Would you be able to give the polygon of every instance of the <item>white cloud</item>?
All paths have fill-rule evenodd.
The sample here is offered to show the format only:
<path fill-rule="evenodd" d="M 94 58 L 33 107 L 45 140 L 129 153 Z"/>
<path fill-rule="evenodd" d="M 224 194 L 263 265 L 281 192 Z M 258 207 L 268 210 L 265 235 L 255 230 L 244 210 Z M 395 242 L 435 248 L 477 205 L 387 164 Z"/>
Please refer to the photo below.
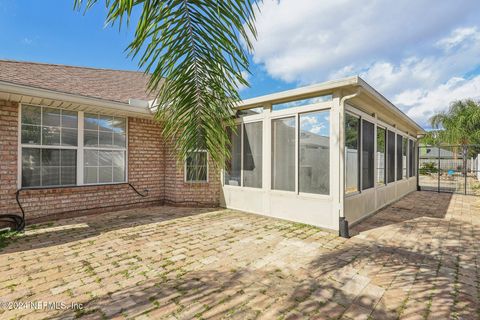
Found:
<path fill-rule="evenodd" d="M 266 0 L 260 4 L 261 12 L 257 17 L 258 39 L 255 45 L 254 62 L 265 66 L 266 71 L 274 78 L 302 85 L 355 74 L 359 74 L 383 94 L 392 100 L 423 124 L 426 119 L 426 106 L 433 106 L 429 103 L 421 103 L 415 99 L 432 98 L 446 90 L 455 90 L 449 97 L 472 93 L 467 88 L 473 88 L 475 84 L 464 76 L 480 64 L 480 40 L 478 2 L 474 0 L 445 1 L 433 3 L 429 0 L 384 1 L 367 0 L 360 3 L 352 0 Z M 438 100 L 440 110 L 447 107 L 449 100 L 440 105 Z M 462 78 L 461 85 L 454 81 L 458 78 Z"/>
<path fill-rule="evenodd" d="M 480 99 L 480 75 L 469 80 L 462 78 L 453 77 L 448 81 L 431 90 L 407 90 L 396 96 L 394 102 L 408 110 L 407 114 L 414 119 L 427 126 L 427 120 L 435 113 L 444 110 L 453 101 L 467 98 Z"/>
<path fill-rule="evenodd" d="M 249 87 L 247 86 L 242 84 L 238 81 L 235 83 L 235 87 L 236 85 L 238 91 L 240 92 Z M 249 82 L 250 78 L 250 73 L 246 71 L 241 71 L 241 74 L 244 79 L 248 82 Z"/>

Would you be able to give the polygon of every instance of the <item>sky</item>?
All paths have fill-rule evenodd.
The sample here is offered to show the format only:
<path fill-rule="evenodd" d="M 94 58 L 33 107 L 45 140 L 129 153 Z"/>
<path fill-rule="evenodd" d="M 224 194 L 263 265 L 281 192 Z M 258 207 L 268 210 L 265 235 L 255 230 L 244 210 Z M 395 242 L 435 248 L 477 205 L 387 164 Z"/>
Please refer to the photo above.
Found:
<path fill-rule="evenodd" d="M 265 0 L 260 4 L 256 22 L 258 34 L 254 50 L 250 57 L 251 65 L 248 77 L 250 88 L 241 88 L 241 98 L 248 98 L 348 76 L 359 75 L 421 125 L 428 128 L 428 120 L 434 113 L 447 109 L 451 101 L 467 98 L 480 98 L 480 5 L 477 0 L 405 0 L 399 1 L 363 0 L 361 5 L 355 0 Z M 106 9 L 101 4 L 84 14 L 73 10 L 73 0 L 21 0 L 0 0 L 0 59 L 7 59 L 133 70 L 138 70 L 137 61 L 128 58 L 125 49 L 133 37 L 133 29 L 105 26 Z"/>

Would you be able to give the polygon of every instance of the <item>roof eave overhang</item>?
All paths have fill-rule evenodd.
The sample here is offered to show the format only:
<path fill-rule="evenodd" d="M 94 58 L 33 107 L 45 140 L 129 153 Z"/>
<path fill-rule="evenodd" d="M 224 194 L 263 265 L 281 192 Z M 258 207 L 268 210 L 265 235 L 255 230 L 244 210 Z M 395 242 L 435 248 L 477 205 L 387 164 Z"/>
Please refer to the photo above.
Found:
<path fill-rule="evenodd" d="M 0 92 L 7 92 L 16 95 L 22 95 L 36 97 L 45 99 L 65 101 L 83 105 L 89 105 L 117 111 L 123 111 L 129 113 L 138 114 L 144 116 L 153 116 L 149 108 L 144 108 L 123 103 L 108 100 L 85 96 L 61 92 L 45 89 L 33 87 L 0 81 Z"/>

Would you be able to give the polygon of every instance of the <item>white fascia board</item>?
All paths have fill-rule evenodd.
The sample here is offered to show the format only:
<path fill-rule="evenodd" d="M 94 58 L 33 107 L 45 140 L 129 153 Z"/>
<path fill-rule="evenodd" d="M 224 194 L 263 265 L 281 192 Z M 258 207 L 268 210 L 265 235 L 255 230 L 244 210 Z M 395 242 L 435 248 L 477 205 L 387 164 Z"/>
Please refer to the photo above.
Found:
<path fill-rule="evenodd" d="M 148 108 L 137 107 L 122 103 L 101 99 L 78 95 L 60 92 L 57 91 L 20 85 L 2 81 L 0 81 L 0 91 L 7 92 L 13 94 L 23 95 L 41 98 L 45 99 L 65 101 L 84 105 L 88 105 L 133 113 L 137 113 L 143 115 L 153 115 Z"/>
<path fill-rule="evenodd" d="M 361 78 L 359 76 L 358 78 L 359 83 L 363 89 L 367 92 L 375 99 L 379 101 L 384 105 L 391 111 L 414 127 L 418 130 L 421 135 L 426 133 L 424 129 L 402 111 L 386 98 Z"/>
<path fill-rule="evenodd" d="M 237 108 L 240 109 L 248 107 L 260 106 L 266 102 L 271 103 L 276 103 L 283 102 L 289 100 L 293 100 L 299 97 L 311 95 L 322 92 L 326 92 L 343 87 L 357 85 L 359 84 L 359 76 L 350 77 L 337 80 L 333 80 L 309 86 L 294 89 L 271 94 L 270 94 L 241 101 L 237 104 Z"/>

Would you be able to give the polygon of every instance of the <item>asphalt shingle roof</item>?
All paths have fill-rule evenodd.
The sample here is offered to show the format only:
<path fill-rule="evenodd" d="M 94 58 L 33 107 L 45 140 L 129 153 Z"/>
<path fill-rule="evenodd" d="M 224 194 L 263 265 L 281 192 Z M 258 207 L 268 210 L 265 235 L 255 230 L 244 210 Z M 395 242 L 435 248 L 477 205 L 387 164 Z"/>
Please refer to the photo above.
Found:
<path fill-rule="evenodd" d="M 52 64 L 29 62 L 6 60 L 0 60 L 0 81 L 65 93 L 83 96 L 124 103 L 128 103 L 128 99 L 133 99 L 150 100 L 154 98 L 153 94 L 148 94 L 147 89 L 148 76 L 142 72 L 93 68 Z"/>

